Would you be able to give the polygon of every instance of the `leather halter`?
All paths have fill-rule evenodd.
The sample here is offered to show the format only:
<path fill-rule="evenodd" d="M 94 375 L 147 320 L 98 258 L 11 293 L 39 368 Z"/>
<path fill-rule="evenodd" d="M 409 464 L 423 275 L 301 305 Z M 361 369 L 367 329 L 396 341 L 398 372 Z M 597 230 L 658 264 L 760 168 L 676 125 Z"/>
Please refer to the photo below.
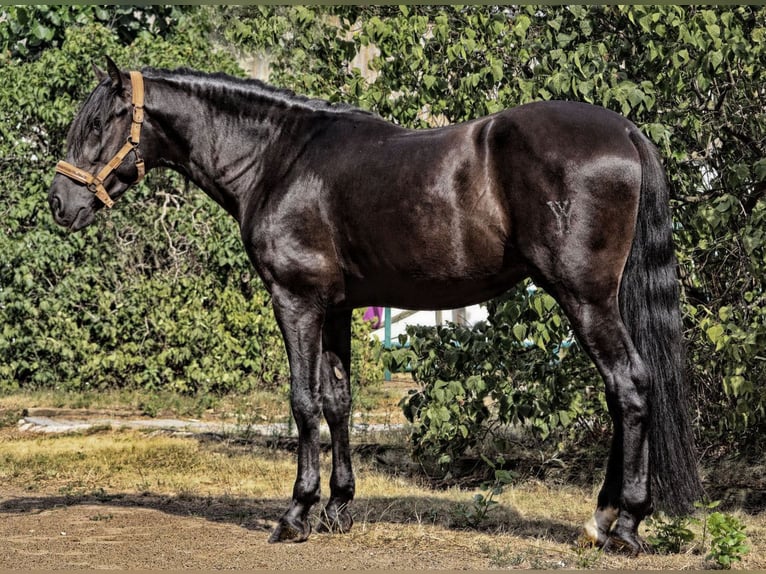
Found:
<path fill-rule="evenodd" d="M 133 151 L 136 159 L 135 163 L 138 173 L 137 178 L 134 183 L 138 183 L 145 175 L 145 165 L 138 148 L 140 140 L 141 127 L 144 120 L 144 89 L 143 78 L 140 72 L 131 70 L 130 75 L 132 87 L 132 104 L 133 108 L 130 132 L 126 142 L 105 166 L 95 176 L 88 172 L 64 161 L 59 161 L 56 166 L 55 171 L 75 181 L 85 185 L 106 207 L 111 208 L 114 204 L 114 200 L 110 197 L 103 184 L 113 171 L 120 167 L 129 153 Z"/>

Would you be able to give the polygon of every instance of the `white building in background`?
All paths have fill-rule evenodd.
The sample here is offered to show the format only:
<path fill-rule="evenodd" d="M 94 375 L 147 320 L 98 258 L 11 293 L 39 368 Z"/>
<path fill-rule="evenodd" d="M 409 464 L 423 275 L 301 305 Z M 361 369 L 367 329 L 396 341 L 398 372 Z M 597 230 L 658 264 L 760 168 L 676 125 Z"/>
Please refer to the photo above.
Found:
<path fill-rule="evenodd" d="M 450 322 L 471 326 L 480 321 L 486 320 L 488 316 L 486 307 L 474 305 L 469 307 L 451 310 L 433 311 L 409 311 L 395 308 L 391 309 L 392 324 L 391 329 L 391 339 L 394 343 L 400 334 L 405 334 L 408 326 L 412 325 L 435 326 Z M 379 329 L 373 331 L 372 335 L 378 338 L 382 343 L 385 339 L 385 326 L 381 325 Z"/>

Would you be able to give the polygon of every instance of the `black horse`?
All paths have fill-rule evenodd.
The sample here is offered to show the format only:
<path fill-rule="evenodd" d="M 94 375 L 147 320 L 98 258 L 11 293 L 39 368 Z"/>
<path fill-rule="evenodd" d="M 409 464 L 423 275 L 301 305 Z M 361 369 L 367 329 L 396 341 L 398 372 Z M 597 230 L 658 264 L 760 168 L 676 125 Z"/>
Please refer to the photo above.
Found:
<path fill-rule="evenodd" d="M 673 512 L 686 512 L 701 495 L 684 387 L 680 311 L 667 182 L 654 145 L 626 118 L 600 107 L 570 102 L 535 102 L 459 125 L 413 132 L 359 109 L 305 98 L 258 82 L 185 70 L 122 72 L 109 60 L 107 74 L 96 70 L 100 81 L 69 128 L 67 162 L 59 162 L 48 199 L 56 222 L 74 232 L 92 222 L 97 211 L 117 199 L 150 168 L 169 167 L 188 177 L 238 221 L 245 249 L 269 292 L 285 342 L 291 373 L 291 406 L 299 433 L 298 468 L 291 503 L 269 540 L 302 541 L 310 535 L 309 510 L 320 498 L 319 423 L 323 413 L 331 429 L 333 461 L 330 496 L 318 528 L 345 532 L 353 525 L 348 506 L 355 493 L 349 446 L 351 309 L 372 304 L 418 309 L 451 308 L 488 300 L 528 276 L 554 296 L 569 317 L 579 339 L 603 376 L 614 433 L 604 484 L 586 531 L 600 546 L 615 539 L 637 553 L 643 547 L 636 529 L 655 504 Z"/>

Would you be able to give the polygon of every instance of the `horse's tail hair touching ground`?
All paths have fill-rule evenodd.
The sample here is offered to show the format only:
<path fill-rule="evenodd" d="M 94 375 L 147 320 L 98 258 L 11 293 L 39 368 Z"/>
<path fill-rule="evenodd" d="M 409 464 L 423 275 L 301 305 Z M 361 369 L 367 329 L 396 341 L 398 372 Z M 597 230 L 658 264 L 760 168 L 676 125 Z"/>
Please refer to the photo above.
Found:
<path fill-rule="evenodd" d="M 655 146 L 639 131 L 633 130 L 631 138 L 640 156 L 642 180 L 637 222 L 632 249 L 624 270 L 620 293 L 620 312 L 639 354 L 647 367 L 652 381 L 649 441 L 649 461 L 655 509 L 678 515 L 691 512 L 694 502 L 702 499 L 703 491 L 698 472 L 695 448 L 689 413 L 689 402 L 684 382 L 684 350 L 677 275 L 677 262 L 674 251 L 668 183 Z"/>

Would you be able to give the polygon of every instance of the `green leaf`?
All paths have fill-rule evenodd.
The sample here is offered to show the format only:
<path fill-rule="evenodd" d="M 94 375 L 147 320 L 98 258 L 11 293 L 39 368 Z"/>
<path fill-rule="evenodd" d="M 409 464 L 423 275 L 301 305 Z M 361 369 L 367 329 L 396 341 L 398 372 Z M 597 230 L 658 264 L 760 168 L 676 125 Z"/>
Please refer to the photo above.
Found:
<path fill-rule="evenodd" d="M 496 60 L 491 63 L 491 71 L 494 82 L 499 82 L 503 79 L 504 75 L 503 70 L 503 65 L 502 61 Z"/>
<path fill-rule="evenodd" d="M 708 54 L 709 61 L 711 65 L 714 70 L 718 68 L 723 60 L 723 54 L 719 51 L 713 51 Z"/>
<path fill-rule="evenodd" d="M 706 334 L 708 338 L 712 343 L 716 344 L 716 348 L 721 343 L 724 333 L 724 327 L 720 324 L 716 324 L 706 330 Z"/>
<path fill-rule="evenodd" d="M 45 26 L 38 22 L 33 25 L 32 30 L 33 33 L 36 38 L 41 41 L 49 41 L 53 36 L 53 30 Z"/>
<path fill-rule="evenodd" d="M 531 21 L 527 15 L 523 14 L 518 14 L 513 22 L 513 28 L 514 34 L 520 38 L 524 38 L 531 24 Z"/>

